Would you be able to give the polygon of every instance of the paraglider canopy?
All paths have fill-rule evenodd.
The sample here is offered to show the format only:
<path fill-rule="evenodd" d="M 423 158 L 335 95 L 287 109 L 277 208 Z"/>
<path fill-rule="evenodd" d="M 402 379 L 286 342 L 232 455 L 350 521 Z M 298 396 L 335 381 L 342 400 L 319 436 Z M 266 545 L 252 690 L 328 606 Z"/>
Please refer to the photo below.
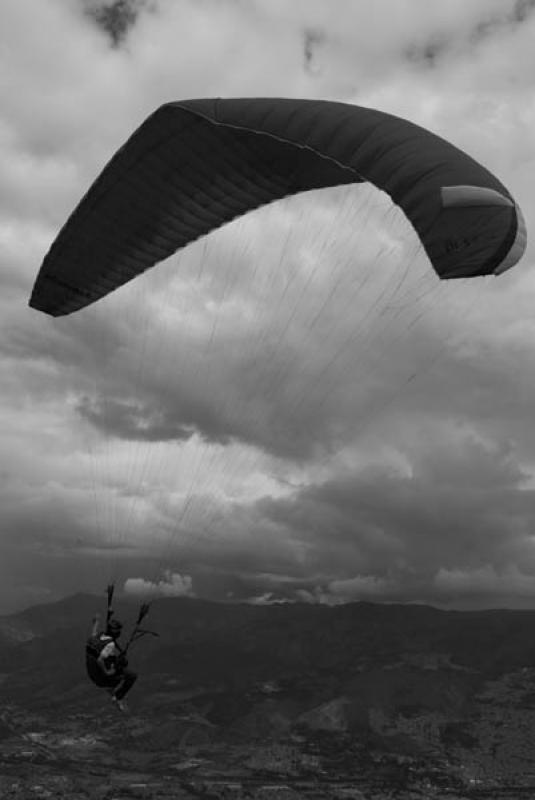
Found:
<path fill-rule="evenodd" d="M 192 241 L 258 206 L 307 190 L 367 181 L 389 194 L 410 220 L 437 274 L 443 279 L 498 274 L 516 264 L 525 249 L 526 235 L 521 212 L 508 191 L 493 174 L 452 144 L 409 121 L 372 109 L 326 101 L 260 98 L 256 99 L 206 99 L 167 103 L 156 110 L 115 154 L 64 225 L 45 258 L 31 296 L 30 306 L 53 316 L 69 314 L 91 304 Z"/>

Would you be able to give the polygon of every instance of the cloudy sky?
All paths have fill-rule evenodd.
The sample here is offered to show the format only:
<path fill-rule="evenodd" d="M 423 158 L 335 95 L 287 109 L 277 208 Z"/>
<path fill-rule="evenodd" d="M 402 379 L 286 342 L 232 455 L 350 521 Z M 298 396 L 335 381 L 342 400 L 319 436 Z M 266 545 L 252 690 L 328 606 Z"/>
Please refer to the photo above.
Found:
<path fill-rule="evenodd" d="M 222 600 L 342 602 L 358 599 L 430 603 L 446 607 L 535 607 L 535 392 L 534 251 L 530 245 L 521 263 L 502 277 L 439 284 L 404 216 L 377 190 L 365 186 L 310 193 L 258 210 L 200 241 L 103 301 L 71 317 L 52 320 L 27 306 L 40 263 L 66 217 L 118 146 L 162 102 L 196 97 L 271 96 L 322 98 L 373 107 L 411 119 L 452 141 L 496 173 L 523 208 L 529 234 L 535 214 L 535 3 L 530 0 L 188 0 L 139 0 L 123 4 L 94 0 L 1 0 L 0 25 L 0 614 L 79 591 L 100 592 L 112 577 L 131 594 L 185 594 Z"/>

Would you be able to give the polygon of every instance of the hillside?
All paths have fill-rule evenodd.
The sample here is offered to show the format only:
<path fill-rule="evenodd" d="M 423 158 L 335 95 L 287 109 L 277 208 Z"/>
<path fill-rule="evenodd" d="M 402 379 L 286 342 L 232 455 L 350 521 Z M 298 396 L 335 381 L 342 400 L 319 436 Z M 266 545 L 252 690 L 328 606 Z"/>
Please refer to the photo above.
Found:
<path fill-rule="evenodd" d="M 160 635 L 142 640 L 131 653 L 131 664 L 141 675 L 132 692 L 129 717 L 116 718 L 106 696 L 85 679 L 83 648 L 93 611 L 103 604 L 98 598 L 80 595 L 0 619 L 0 698 L 4 710 L 0 716 L 0 749 L 11 766 L 25 747 L 44 770 L 66 757 L 71 769 L 91 755 L 105 771 L 110 757 L 128 771 L 134 762 L 150 772 L 176 774 L 176 763 L 182 764 L 184 797 L 197 786 L 227 785 L 231 778 L 259 790 L 254 781 L 266 775 L 292 783 L 310 779 L 310 791 L 321 782 L 325 798 L 341 783 L 373 788 L 375 799 L 381 786 L 396 785 L 399 791 L 442 791 L 445 785 L 465 797 L 488 791 L 523 791 L 535 786 L 533 751 L 535 743 L 535 646 L 531 636 L 535 613 L 510 611 L 446 612 L 427 607 L 360 603 L 335 607 L 303 605 L 224 605 L 188 599 L 166 599 L 155 604 L 146 623 Z M 115 613 L 126 621 L 135 619 L 136 605 L 119 602 Z"/>

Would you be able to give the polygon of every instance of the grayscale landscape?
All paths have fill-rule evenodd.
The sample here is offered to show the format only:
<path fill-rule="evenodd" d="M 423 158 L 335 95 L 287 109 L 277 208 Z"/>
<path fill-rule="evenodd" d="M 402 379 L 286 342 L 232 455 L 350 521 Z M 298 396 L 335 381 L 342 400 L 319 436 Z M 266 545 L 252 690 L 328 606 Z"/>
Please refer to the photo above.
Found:
<path fill-rule="evenodd" d="M 0 800 L 525 800 L 535 799 L 535 0 L 0 0 Z M 149 632 L 121 653 L 112 619 L 126 644 L 137 624 Z M 85 647 L 90 634 L 90 668 L 97 688 L 86 672 Z"/>
<path fill-rule="evenodd" d="M 160 638 L 140 641 L 130 661 L 141 676 L 131 694 L 129 713 L 122 714 L 111 705 L 108 695 L 90 684 L 83 669 L 84 625 L 99 604 L 96 597 L 76 596 L 55 604 L 33 608 L 1 620 L 1 798 L 218 798 L 467 798 L 518 798 L 535 793 L 535 668 L 534 613 L 498 611 L 466 613 L 442 612 L 429 607 L 385 606 L 364 603 L 329 609 L 303 605 L 260 608 L 216 604 L 182 599 L 160 601 L 150 613 Z M 122 617 L 135 616 L 136 608 L 122 605 Z"/>

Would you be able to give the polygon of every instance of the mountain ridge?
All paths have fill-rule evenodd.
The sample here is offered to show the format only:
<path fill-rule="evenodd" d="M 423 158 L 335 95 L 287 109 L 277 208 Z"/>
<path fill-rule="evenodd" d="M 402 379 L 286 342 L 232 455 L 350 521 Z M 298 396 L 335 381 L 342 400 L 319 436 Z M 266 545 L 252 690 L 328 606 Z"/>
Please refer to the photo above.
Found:
<path fill-rule="evenodd" d="M 169 770 L 180 754 L 186 769 L 199 769 L 207 780 L 215 758 L 226 775 L 231 762 L 239 774 L 285 775 L 288 780 L 311 773 L 338 781 L 343 773 L 354 781 L 358 774 L 373 782 L 379 763 L 403 781 L 423 780 L 430 798 L 430 785 L 453 786 L 483 774 L 487 780 L 529 781 L 532 749 L 535 745 L 535 648 L 532 640 L 535 612 L 501 610 L 453 612 L 426 606 L 362 603 L 340 606 L 224 604 L 188 598 L 165 598 L 155 603 L 144 624 L 160 633 L 158 638 L 148 637 L 133 647 L 128 658 L 140 677 L 129 698 L 133 712 L 125 723 L 110 716 L 108 696 L 94 687 L 85 675 L 84 646 L 95 610 L 105 614 L 105 604 L 100 597 L 77 595 L 0 618 L 0 704 L 3 742 L 11 742 L 9 731 L 22 731 L 44 743 L 55 733 L 58 742 L 76 741 L 80 758 L 87 758 L 84 748 L 98 746 L 103 758 L 137 759 Z M 117 597 L 116 614 L 130 627 L 137 616 L 137 603 Z"/>

